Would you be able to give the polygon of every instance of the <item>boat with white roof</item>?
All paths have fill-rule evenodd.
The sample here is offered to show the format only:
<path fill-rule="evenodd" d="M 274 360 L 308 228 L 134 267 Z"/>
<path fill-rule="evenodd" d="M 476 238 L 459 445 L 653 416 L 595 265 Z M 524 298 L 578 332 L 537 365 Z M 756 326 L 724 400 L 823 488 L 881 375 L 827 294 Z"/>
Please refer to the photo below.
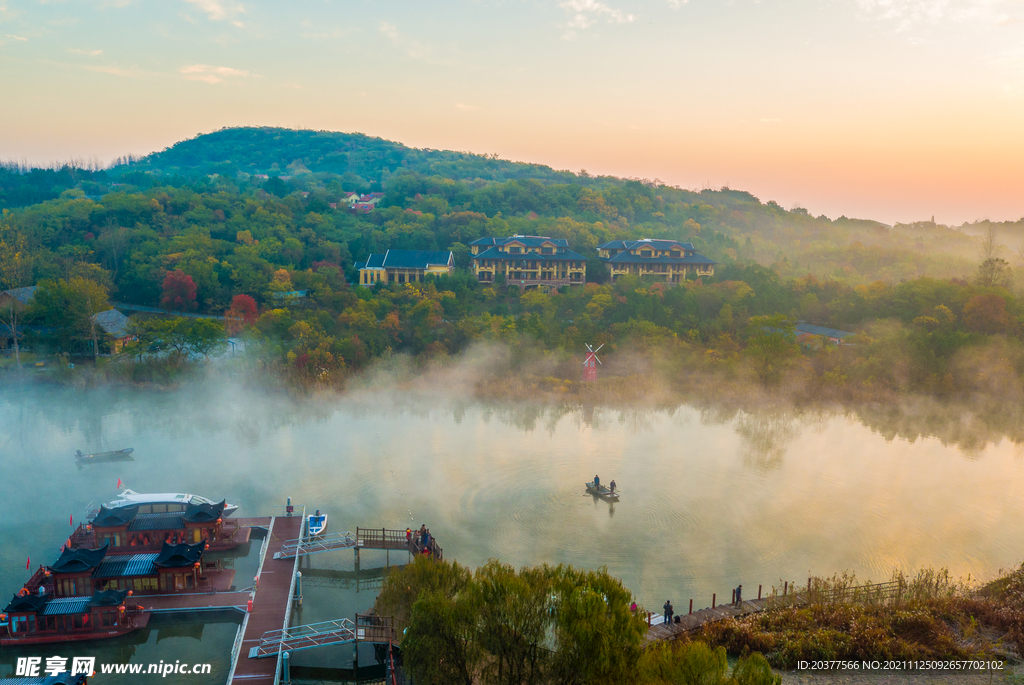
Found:
<path fill-rule="evenodd" d="M 189 504 L 198 505 L 202 504 L 218 506 L 219 502 L 197 495 L 186 493 L 138 493 L 130 489 L 126 489 L 119 494 L 118 498 L 103 504 L 108 510 L 121 507 L 139 505 L 138 514 L 156 514 L 185 512 Z M 237 503 L 226 503 L 222 515 L 226 517 L 230 516 L 239 508 Z M 99 511 L 99 506 L 89 505 L 89 517 L 95 516 Z"/>

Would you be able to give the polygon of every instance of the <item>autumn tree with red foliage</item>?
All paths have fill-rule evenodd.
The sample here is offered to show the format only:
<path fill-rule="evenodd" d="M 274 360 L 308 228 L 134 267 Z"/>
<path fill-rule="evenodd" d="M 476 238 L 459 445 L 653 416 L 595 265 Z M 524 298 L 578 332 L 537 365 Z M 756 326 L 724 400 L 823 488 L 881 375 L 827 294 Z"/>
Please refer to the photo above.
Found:
<path fill-rule="evenodd" d="M 998 295 L 990 294 L 974 296 L 964 307 L 963 313 L 965 326 L 973 332 L 992 334 L 1003 332 L 1007 324 L 1005 299 Z"/>
<path fill-rule="evenodd" d="M 197 307 L 196 296 L 197 288 L 191 276 L 180 270 L 168 271 L 162 285 L 163 293 L 161 299 L 161 307 L 177 311 L 194 311 Z"/>
<path fill-rule="evenodd" d="M 257 319 L 257 305 L 255 300 L 250 295 L 240 294 L 232 298 L 231 306 L 225 313 L 229 335 L 236 335 L 241 331 L 243 327 L 253 325 Z"/>

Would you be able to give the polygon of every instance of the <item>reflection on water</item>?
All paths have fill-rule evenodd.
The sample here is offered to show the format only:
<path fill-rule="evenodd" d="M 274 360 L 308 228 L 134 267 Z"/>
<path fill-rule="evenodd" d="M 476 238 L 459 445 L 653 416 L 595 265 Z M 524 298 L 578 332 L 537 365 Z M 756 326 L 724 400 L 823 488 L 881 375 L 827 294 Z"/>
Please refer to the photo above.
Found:
<path fill-rule="evenodd" d="M 0 590 L 11 593 L 25 578 L 25 561 L 50 563 L 69 532 L 68 515 L 79 519 L 90 500 L 113 496 L 118 478 L 137 491 L 188 491 L 212 497 L 239 496 L 242 516 L 265 515 L 286 499 L 329 512 L 332 532 L 367 527 L 430 527 L 450 558 L 474 567 L 494 556 L 516 565 L 565 562 L 588 567 L 608 566 L 649 607 L 693 598 L 699 607 L 741 582 L 748 587 L 848 569 L 873 580 L 928 564 L 983 577 L 1020 562 L 1024 545 L 1020 417 L 994 406 L 984 415 L 933 402 L 909 402 L 901 407 L 832 412 L 790 407 L 680 407 L 652 410 L 518 404 L 503 405 L 369 392 L 343 398 L 302 400 L 229 386 L 213 389 L 201 386 L 166 392 L 127 389 L 75 392 L 64 389 L 5 390 L 0 398 L 0 491 L 6 505 L 0 532 Z M 351 552 L 340 551 L 303 561 L 305 600 L 294 621 L 305 623 L 351 616 L 372 606 L 382 567 L 403 562 L 402 555 L 364 552 L 359 575 Z M 102 648 L 139 661 L 159 660 L 188 642 L 224 661 L 235 634 L 233 626 L 176 626 L 177 632 L 149 632 Z M 134 446 L 135 461 L 74 469 L 73 450 L 98 451 Z M 297 667 L 351 667 L 350 646 L 297 654 Z M 622 500 L 611 505 L 584 492 L 582 484 L 596 473 L 619 484 Z M 234 560 L 239 587 L 255 574 L 255 552 Z M 363 665 L 373 662 L 372 649 L 358 658 Z"/>

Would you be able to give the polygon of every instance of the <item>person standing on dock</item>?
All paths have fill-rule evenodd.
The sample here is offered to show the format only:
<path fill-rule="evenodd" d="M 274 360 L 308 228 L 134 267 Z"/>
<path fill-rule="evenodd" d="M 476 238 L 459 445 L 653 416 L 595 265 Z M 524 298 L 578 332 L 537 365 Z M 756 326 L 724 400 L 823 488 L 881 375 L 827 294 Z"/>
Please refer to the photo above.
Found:
<path fill-rule="evenodd" d="M 407 528 L 406 533 L 407 546 L 411 545 L 412 532 L 410 528 Z"/>
<path fill-rule="evenodd" d="M 665 625 L 670 625 L 672 621 L 672 616 L 674 612 L 673 607 L 670 600 L 666 600 L 666 602 L 664 605 L 664 621 Z"/>
<path fill-rule="evenodd" d="M 740 608 L 742 601 L 742 584 L 739 584 L 735 591 L 735 601 L 734 608 Z"/>

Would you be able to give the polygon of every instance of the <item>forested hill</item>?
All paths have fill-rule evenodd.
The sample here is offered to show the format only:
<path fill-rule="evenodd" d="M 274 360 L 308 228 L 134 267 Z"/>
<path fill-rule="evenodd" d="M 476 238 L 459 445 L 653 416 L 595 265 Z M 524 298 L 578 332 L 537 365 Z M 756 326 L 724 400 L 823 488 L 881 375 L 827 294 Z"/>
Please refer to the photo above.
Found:
<path fill-rule="evenodd" d="M 234 177 L 240 173 L 289 176 L 306 172 L 335 174 L 353 188 L 379 185 L 394 173 L 409 171 L 456 180 L 472 180 L 501 181 L 529 179 L 547 182 L 594 184 L 595 179 L 565 171 L 556 171 L 547 166 L 503 160 L 494 155 L 481 155 L 451 151 L 412 148 L 402 144 L 363 134 L 261 127 L 226 128 L 177 143 L 164 150 L 113 168 L 110 173 L 117 175 L 138 171 L 190 177 L 217 174 Z"/>

